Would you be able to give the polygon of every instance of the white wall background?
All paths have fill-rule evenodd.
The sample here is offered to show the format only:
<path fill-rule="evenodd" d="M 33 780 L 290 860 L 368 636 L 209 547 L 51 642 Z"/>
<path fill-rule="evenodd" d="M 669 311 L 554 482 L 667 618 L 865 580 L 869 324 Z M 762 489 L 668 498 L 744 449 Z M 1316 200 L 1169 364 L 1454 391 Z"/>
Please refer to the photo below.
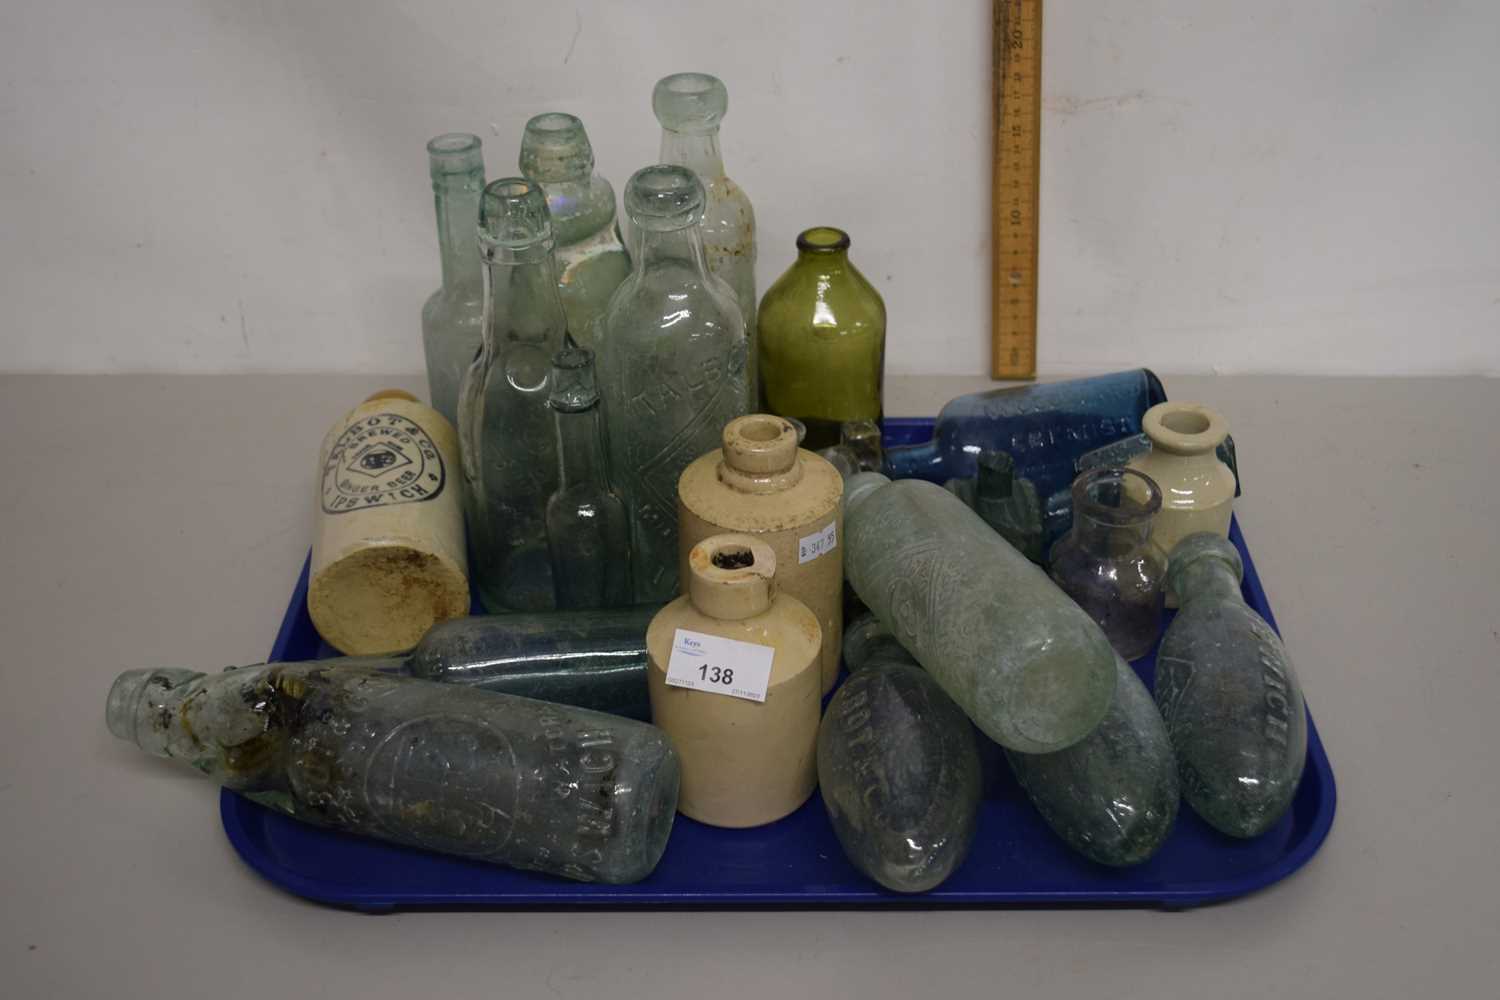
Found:
<path fill-rule="evenodd" d="M 490 177 L 513 173 L 521 125 L 538 110 L 571 110 L 586 121 L 603 171 L 616 185 L 655 156 L 659 133 L 648 103 L 654 79 L 672 70 L 703 69 L 725 78 L 732 100 L 722 139 L 731 174 L 751 193 L 761 222 L 761 287 L 788 265 L 798 229 L 825 222 L 851 231 L 856 261 L 885 295 L 890 315 L 890 371 L 981 373 L 988 365 L 989 0 L 597 2 L 283 0 L 10 0 L 0 17 L 0 369 L 80 371 L 421 370 L 418 312 L 438 274 L 423 142 L 437 132 L 466 129 L 484 136 Z M 1148 363 L 1162 372 L 1500 373 L 1500 6 L 1486 0 L 1444 3 L 1268 0 L 1050 0 L 1045 35 L 1041 370 L 1060 374 Z"/>

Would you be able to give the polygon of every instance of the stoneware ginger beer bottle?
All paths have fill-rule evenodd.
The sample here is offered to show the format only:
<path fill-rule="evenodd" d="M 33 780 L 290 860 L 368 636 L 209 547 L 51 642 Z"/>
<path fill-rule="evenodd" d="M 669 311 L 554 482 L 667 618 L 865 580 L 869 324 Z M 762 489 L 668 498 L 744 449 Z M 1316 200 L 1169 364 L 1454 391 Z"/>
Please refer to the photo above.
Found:
<path fill-rule="evenodd" d="M 387 654 L 411 649 L 436 622 L 465 615 L 470 607 L 456 436 L 448 420 L 407 392 L 392 389 L 377 393 L 350 412 L 329 431 L 321 448 L 318 504 L 307 599 L 309 613 L 318 632 L 334 647 L 350 655 Z"/>
<path fill-rule="evenodd" d="M 710 825 L 743 828 L 769 823 L 788 815 L 806 801 L 816 785 L 816 747 L 820 702 L 819 654 L 822 635 L 816 617 L 800 600 L 776 590 L 777 558 L 768 544 L 750 535 L 718 534 L 696 544 L 689 554 L 685 594 L 661 611 L 648 628 L 649 688 L 653 721 L 669 735 L 683 762 L 679 812 Z"/>
<path fill-rule="evenodd" d="M 680 577 L 687 580 L 689 554 L 698 542 L 720 532 L 738 532 L 756 536 L 770 546 L 776 558 L 776 587 L 806 604 L 818 618 L 824 638 L 820 672 L 822 693 L 832 689 L 837 676 L 842 627 L 843 576 L 841 550 L 843 480 L 836 468 L 824 458 L 798 447 L 796 429 L 787 419 L 755 413 L 729 422 L 723 430 L 723 448 L 698 457 L 683 473 L 678 486 Z"/>

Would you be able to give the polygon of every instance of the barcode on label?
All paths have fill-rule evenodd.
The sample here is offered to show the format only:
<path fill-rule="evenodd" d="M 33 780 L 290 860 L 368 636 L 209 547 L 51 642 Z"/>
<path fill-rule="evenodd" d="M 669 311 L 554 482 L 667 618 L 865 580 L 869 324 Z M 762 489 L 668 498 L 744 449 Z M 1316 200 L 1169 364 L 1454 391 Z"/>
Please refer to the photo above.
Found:
<path fill-rule="evenodd" d="M 799 564 L 806 563 L 836 549 L 837 545 L 837 522 L 830 522 L 826 527 L 812 534 L 802 537 L 799 541 Z"/>
<path fill-rule="evenodd" d="M 675 630 L 666 675 L 668 685 L 761 702 L 765 701 L 775 651 L 773 647 L 726 638 L 679 628 Z"/>

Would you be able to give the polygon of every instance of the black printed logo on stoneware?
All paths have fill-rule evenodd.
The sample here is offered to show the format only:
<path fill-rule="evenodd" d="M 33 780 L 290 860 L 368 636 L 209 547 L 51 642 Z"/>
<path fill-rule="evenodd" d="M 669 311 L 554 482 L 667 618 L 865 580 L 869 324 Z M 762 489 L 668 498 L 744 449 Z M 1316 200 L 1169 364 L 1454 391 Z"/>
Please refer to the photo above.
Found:
<path fill-rule="evenodd" d="M 323 467 L 321 504 L 325 512 L 335 514 L 377 507 L 430 500 L 440 495 L 445 485 L 446 475 L 441 455 L 429 435 L 416 422 L 396 414 L 382 414 L 366 418 L 346 429 L 338 438 Z"/>

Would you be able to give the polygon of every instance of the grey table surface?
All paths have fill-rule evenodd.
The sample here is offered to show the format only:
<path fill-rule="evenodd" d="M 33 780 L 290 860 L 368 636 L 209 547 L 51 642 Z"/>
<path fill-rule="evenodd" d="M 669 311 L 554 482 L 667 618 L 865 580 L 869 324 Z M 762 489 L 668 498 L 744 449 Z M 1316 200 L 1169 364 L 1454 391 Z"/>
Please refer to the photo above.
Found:
<path fill-rule="evenodd" d="M 207 668 L 264 660 L 310 539 L 315 453 L 325 428 L 366 393 L 389 383 L 421 390 L 419 377 L 271 376 L 8 376 L 0 379 L 0 496 L 4 496 L 0 750 L 0 960 L 6 997 L 503 996 L 507 997 L 778 996 L 1235 997 L 1495 997 L 1500 974 L 1500 726 L 1500 606 L 1495 575 L 1500 568 L 1500 383 L 1480 379 L 1166 378 L 1172 397 L 1209 401 L 1230 415 L 1246 488 L 1237 508 L 1339 781 L 1338 818 L 1321 852 L 1291 879 L 1245 899 L 1184 913 L 1092 908 L 929 911 L 426 912 L 370 917 L 302 902 L 263 881 L 241 863 L 220 830 L 215 790 L 194 774 L 111 739 L 101 720 L 106 690 L 118 670 L 155 664 Z M 931 414 L 952 394 L 990 385 L 983 379 L 893 378 L 887 397 L 891 414 Z"/>

